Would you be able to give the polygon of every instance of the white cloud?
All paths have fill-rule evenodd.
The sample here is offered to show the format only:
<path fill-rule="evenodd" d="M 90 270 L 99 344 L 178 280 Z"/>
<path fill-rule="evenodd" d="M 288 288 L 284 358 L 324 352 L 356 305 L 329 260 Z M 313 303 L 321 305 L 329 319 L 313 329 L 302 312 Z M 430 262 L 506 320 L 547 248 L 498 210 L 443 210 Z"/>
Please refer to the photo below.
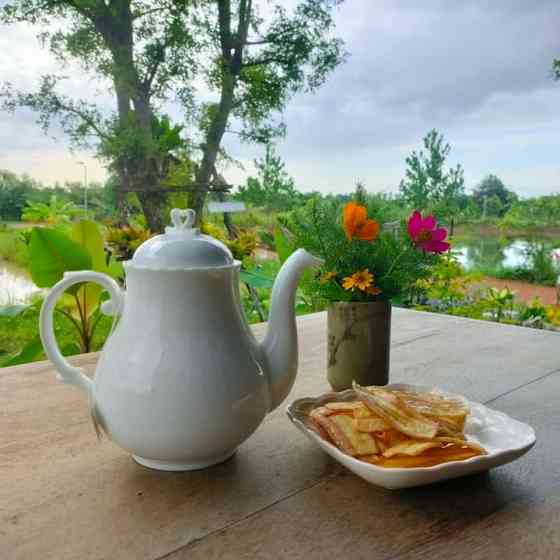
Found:
<path fill-rule="evenodd" d="M 468 2 L 394 0 L 349 0 L 336 11 L 337 31 L 346 41 L 351 56 L 347 64 L 338 69 L 316 95 L 299 95 L 290 104 L 284 116 L 288 125 L 288 137 L 278 148 L 301 188 L 338 192 L 349 191 L 356 179 L 364 179 L 372 190 L 395 189 L 404 172 L 404 158 L 413 149 L 420 147 L 421 138 L 433 126 L 443 132 L 452 146 L 451 163 L 462 162 L 469 187 L 474 185 L 487 173 L 498 173 L 511 187 L 524 194 L 537 194 L 560 190 L 557 148 L 560 131 L 560 83 L 553 82 L 549 71 L 553 57 L 560 56 L 557 23 L 560 19 L 560 3 L 550 0 L 472 0 Z M 80 175 L 64 141 L 56 143 L 42 135 L 29 113 L 19 112 L 13 117 L 0 114 L 0 166 L 30 173 L 43 180 L 74 178 Z M 46 52 L 41 50 L 31 31 L 22 25 L 3 29 L 0 35 L 0 77 L 24 87 L 32 87 L 40 73 L 51 72 L 58 66 Z M 101 101 L 105 107 L 112 107 L 112 99 L 106 94 L 99 95 L 96 86 L 73 67 L 66 70 L 73 77 L 63 87 L 67 93 Z M 234 137 L 226 139 L 227 148 L 252 171 L 251 161 L 263 150 L 238 143 Z M 225 173 L 230 182 L 242 181 L 246 174 L 231 166 Z M 91 171 L 102 177 L 101 166 L 91 163 Z M 177 107 L 169 107 L 173 115 L 181 115 Z"/>

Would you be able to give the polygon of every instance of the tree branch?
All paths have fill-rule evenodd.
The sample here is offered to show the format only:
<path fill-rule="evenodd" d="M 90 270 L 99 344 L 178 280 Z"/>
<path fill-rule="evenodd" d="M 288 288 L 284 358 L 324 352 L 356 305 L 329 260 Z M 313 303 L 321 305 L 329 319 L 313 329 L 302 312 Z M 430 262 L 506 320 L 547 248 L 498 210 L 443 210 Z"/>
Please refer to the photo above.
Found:
<path fill-rule="evenodd" d="M 238 75 L 243 65 L 243 57 L 244 47 L 247 40 L 252 9 L 252 0 L 241 0 L 240 2 L 238 24 L 236 45 L 231 67 L 233 75 Z"/>
<path fill-rule="evenodd" d="M 267 65 L 276 63 L 277 64 L 285 64 L 287 62 L 277 57 L 264 57 L 266 58 L 252 60 L 248 62 L 242 64 L 243 69 L 244 68 Z"/>
<path fill-rule="evenodd" d="M 230 63 L 231 61 L 231 5 L 230 0 L 218 0 L 218 17 L 221 49 L 224 60 Z"/>
<path fill-rule="evenodd" d="M 159 7 L 155 8 L 149 9 L 143 12 L 138 12 L 133 14 L 132 19 L 135 20 L 139 19 L 152 14 L 160 12 L 167 11 L 168 7 Z"/>
<path fill-rule="evenodd" d="M 59 106 L 62 110 L 75 115 L 79 118 L 97 134 L 100 139 L 108 140 L 112 137 L 105 132 L 101 130 L 101 129 L 91 116 L 73 106 L 69 105 L 65 105 L 59 101 Z"/>

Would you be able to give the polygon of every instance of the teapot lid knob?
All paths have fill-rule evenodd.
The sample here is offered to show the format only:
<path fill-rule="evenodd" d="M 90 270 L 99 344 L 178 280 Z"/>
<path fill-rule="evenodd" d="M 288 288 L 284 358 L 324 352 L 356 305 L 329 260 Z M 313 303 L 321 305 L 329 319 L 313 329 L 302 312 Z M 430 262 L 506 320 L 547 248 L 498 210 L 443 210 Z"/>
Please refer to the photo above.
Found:
<path fill-rule="evenodd" d="M 173 226 L 164 228 L 167 234 L 174 233 L 198 233 L 198 229 L 193 228 L 196 216 L 195 210 L 191 209 L 183 209 L 175 208 L 170 211 L 170 216 Z"/>

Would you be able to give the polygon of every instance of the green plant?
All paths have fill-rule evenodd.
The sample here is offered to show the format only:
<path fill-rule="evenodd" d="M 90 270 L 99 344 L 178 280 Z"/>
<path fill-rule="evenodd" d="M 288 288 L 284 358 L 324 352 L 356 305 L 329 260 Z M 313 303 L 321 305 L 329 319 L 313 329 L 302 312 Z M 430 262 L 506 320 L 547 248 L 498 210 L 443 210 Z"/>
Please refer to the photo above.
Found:
<path fill-rule="evenodd" d="M 492 314 L 495 321 L 500 322 L 504 319 L 506 311 L 509 311 L 510 316 L 513 314 L 515 293 L 507 288 L 499 289 L 492 287 L 487 289 L 486 298 L 486 304 L 488 311 Z"/>
<path fill-rule="evenodd" d="M 550 249 L 545 243 L 531 242 L 526 250 L 527 256 L 531 264 L 531 271 L 532 271 L 535 283 L 554 285 L 558 275 L 552 258 L 550 253 Z"/>
<path fill-rule="evenodd" d="M 476 275 L 466 274 L 457 257 L 452 252 L 442 256 L 436 264 L 432 267 L 430 276 L 417 281 L 416 288 L 425 294 L 426 298 L 440 301 L 444 306 L 455 307 L 461 304 L 466 298 L 469 285 L 475 280 Z"/>
<path fill-rule="evenodd" d="M 149 230 L 140 226 L 128 225 L 118 227 L 109 227 L 106 236 L 107 243 L 115 256 L 120 260 L 127 260 L 131 259 L 135 250 L 145 241 L 153 235 Z"/>
<path fill-rule="evenodd" d="M 76 206 L 73 202 L 59 200 L 56 195 L 52 195 L 48 203 L 28 201 L 26 206 L 23 211 L 22 215 L 22 219 L 27 222 L 44 223 L 51 225 L 62 223 L 69 223 L 72 218 L 83 215 L 84 211 Z"/>
<path fill-rule="evenodd" d="M 523 324 L 534 326 L 545 323 L 548 319 L 547 314 L 547 307 L 543 304 L 539 298 L 535 298 L 520 310 L 520 319 Z"/>
<path fill-rule="evenodd" d="M 122 268 L 111 259 L 106 259 L 103 239 L 95 222 L 84 220 L 74 223 L 69 236 L 51 228 L 33 228 L 29 246 L 30 266 L 32 279 L 37 286 L 43 288 L 51 287 L 62 278 L 65 272 L 86 269 L 105 273 L 115 278 L 122 278 Z M 57 306 L 56 313 L 65 318 L 74 329 L 75 340 L 71 346 L 66 345 L 66 350 L 72 353 L 91 351 L 93 339 L 102 316 L 100 307 L 103 298 L 101 287 L 91 283 L 81 283 L 68 290 Z M 19 360 L 31 361 L 42 349 L 38 335 L 26 344 L 19 354 L 12 358 L 10 363 Z M 12 314 L 13 317 L 26 312 L 29 308 L 23 307 Z"/>

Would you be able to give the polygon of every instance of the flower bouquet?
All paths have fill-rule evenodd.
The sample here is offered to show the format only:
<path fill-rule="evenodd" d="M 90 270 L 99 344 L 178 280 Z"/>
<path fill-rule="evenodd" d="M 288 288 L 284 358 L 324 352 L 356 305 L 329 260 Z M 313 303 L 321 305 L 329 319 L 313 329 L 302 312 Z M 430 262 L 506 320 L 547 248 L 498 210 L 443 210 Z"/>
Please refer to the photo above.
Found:
<path fill-rule="evenodd" d="M 295 212 L 285 224 L 295 237 L 295 242 L 323 259 L 325 264 L 313 282 L 312 289 L 328 302 L 328 380 L 335 391 L 350 388 L 354 380 L 361 385 L 384 384 L 388 383 L 389 365 L 391 309 L 393 301 L 400 301 L 413 290 L 418 280 L 429 276 L 432 268 L 450 247 L 446 240 L 447 230 L 439 225 L 432 215 L 424 216 L 417 210 L 406 220 L 383 225 L 374 218 L 369 216 L 365 206 L 356 202 L 348 202 L 341 213 L 337 205 L 312 200 L 306 208 Z"/>

